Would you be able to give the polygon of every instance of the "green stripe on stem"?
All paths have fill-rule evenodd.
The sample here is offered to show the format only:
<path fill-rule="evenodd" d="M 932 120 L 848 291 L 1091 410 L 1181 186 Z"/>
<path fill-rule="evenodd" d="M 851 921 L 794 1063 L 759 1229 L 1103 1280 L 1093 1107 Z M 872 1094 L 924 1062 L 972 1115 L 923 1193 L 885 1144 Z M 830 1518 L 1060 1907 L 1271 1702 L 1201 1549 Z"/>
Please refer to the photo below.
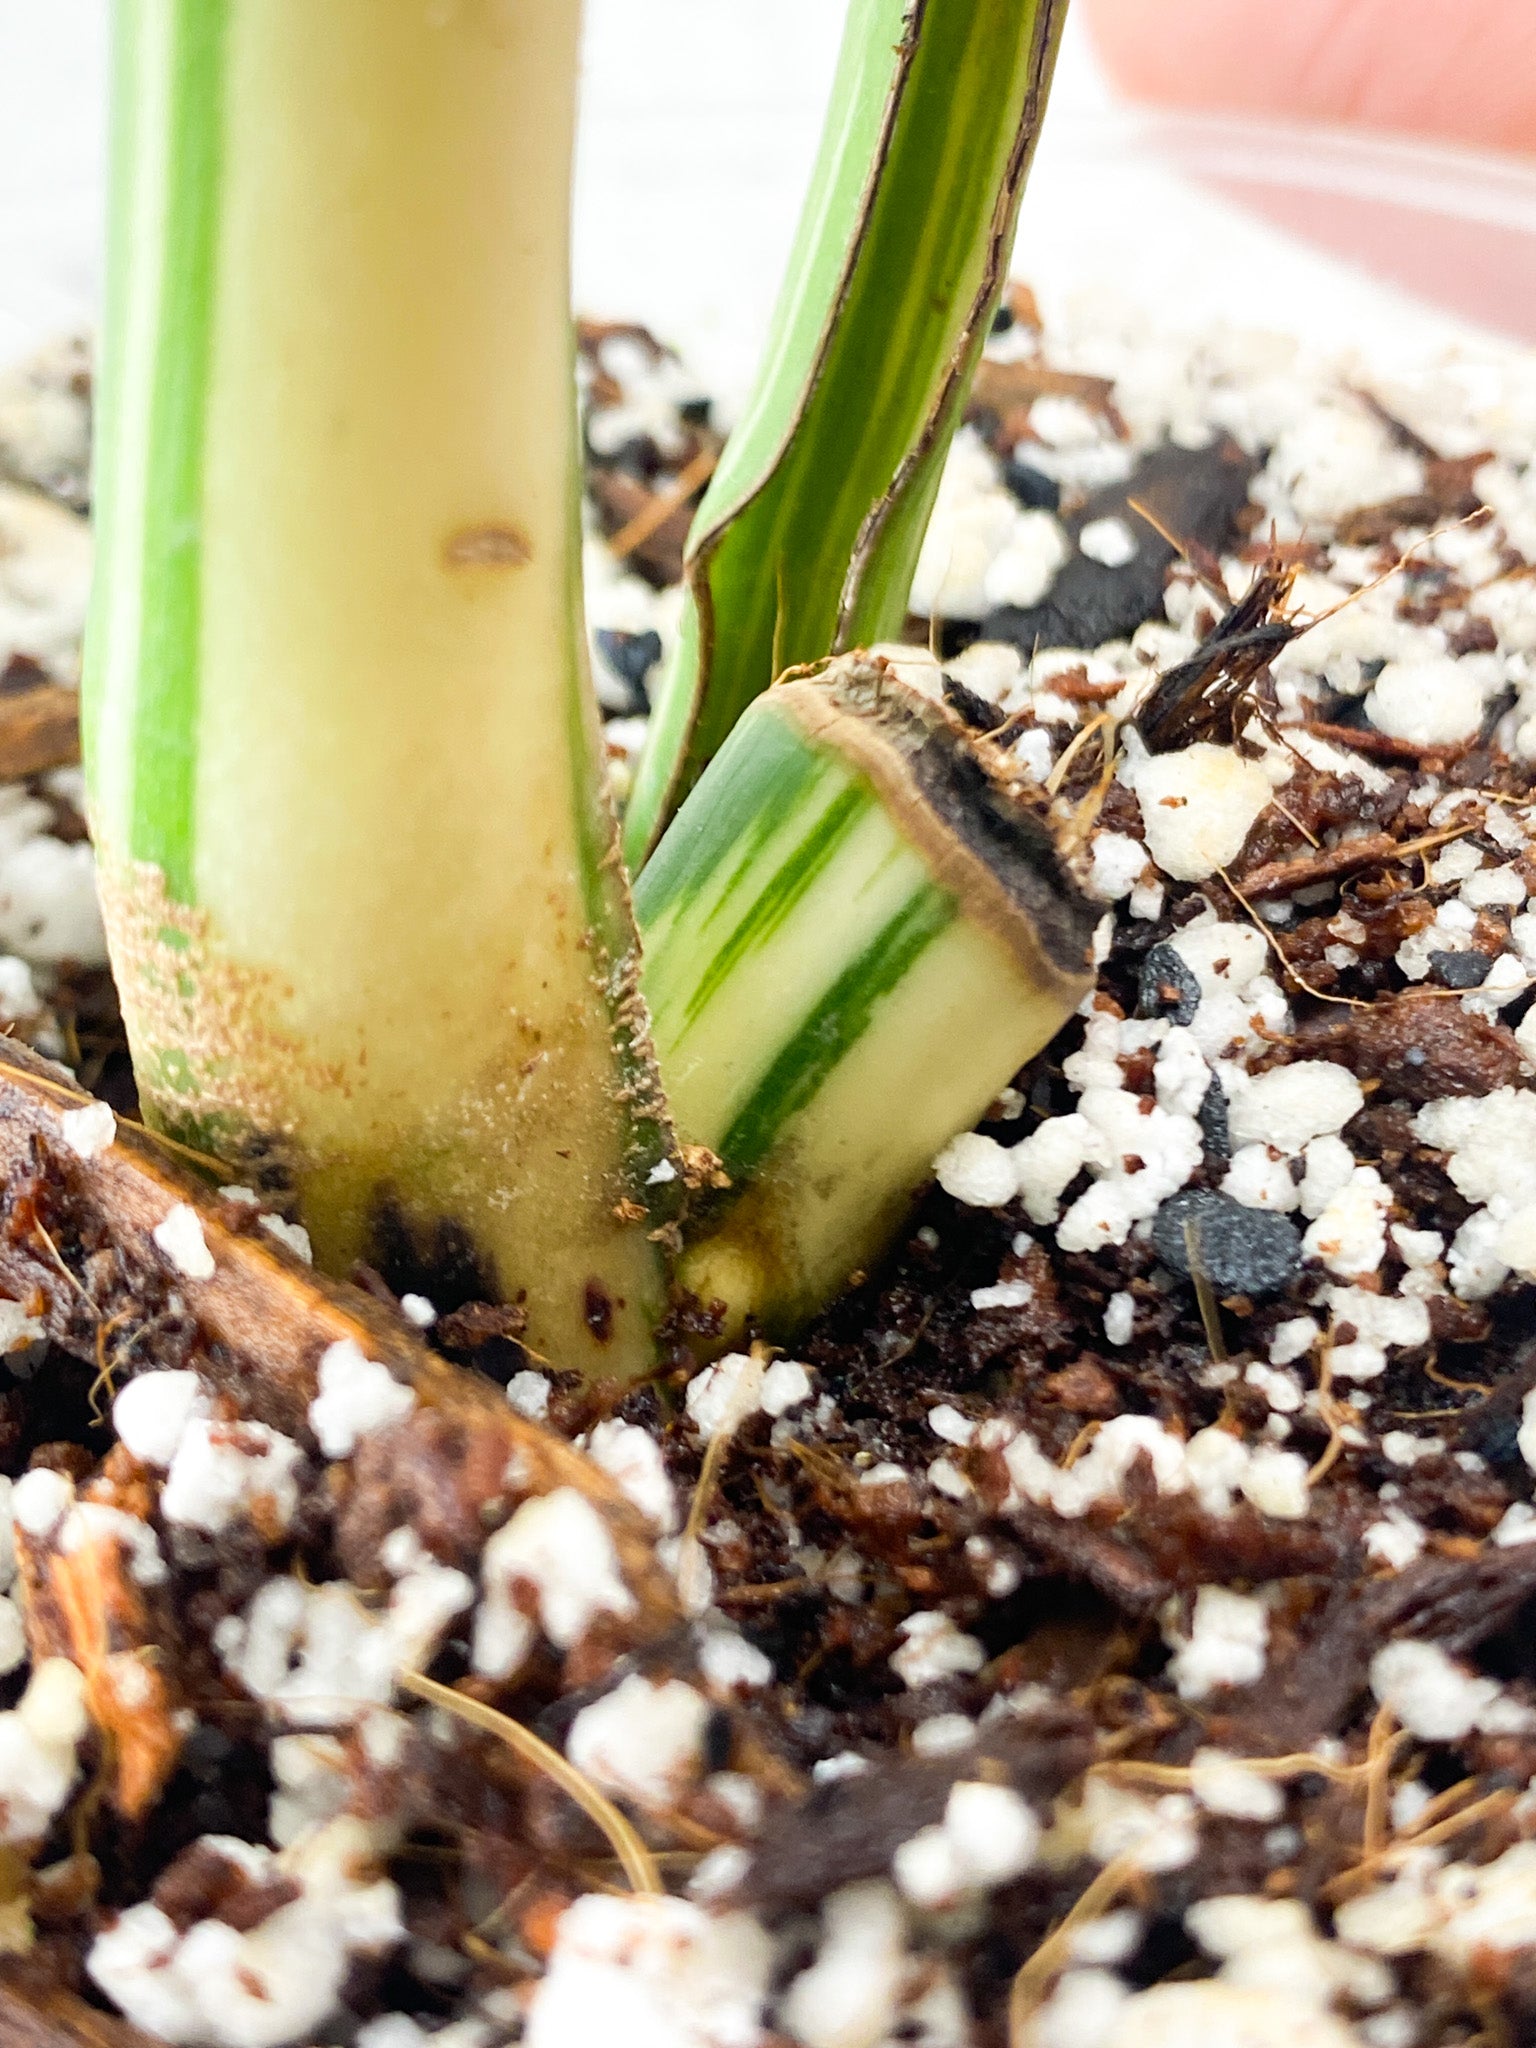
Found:
<path fill-rule="evenodd" d="M 176 10 L 168 203 L 178 224 L 170 235 L 162 314 L 165 333 L 176 340 L 159 351 L 147 501 L 155 510 L 146 543 L 147 571 L 139 749 L 134 757 L 133 857 L 159 865 L 174 901 L 193 902 L 193 847 L 202 598 L 203 462 L 219 229 L 224 70 L 229 24 L 228 0 L 179 0 Z"/>
<path fill-rule="evenodd" d="M 126 372 L 150 378 L 149 392 L 126 403 L 148 403 L 143 481 L 109 473 L 104 518 L 112 519 L 117 487 L 141 494 L 145 520 L 138 544 L 138 648 L 128 841 L 132 857 L 160 867 L 169 895 L 182 905 L 195 901 L 193 864 L 202 591 L 203 466 L 218 253 L 229 0 L 142 0 L 121 19 L 122 57 L 138 83 L 151 42 L 159 41 L 166 70 L 164 130 L 150 162 L 162 175 L 156 344 Z M 114 311 L 128 291 L 122 276 L 144 253 L 122 242 L 143 227 L 132 204 L 114 217 Z M 130 85 L 126 150 L 139 153 L 138 92 Z"/>
<path fill-rule="evenodd" d="M 834 798 L 808 831 L 794 860 L 786 862 L 764 887 L 753 893 L 728 937 L 722 941 L 688 1003 L 685 1016 L 689 1023 L 697 1018 L 751 949 L 765 945 L 820 878 L 862 811 L 859 792 L 850 788 Z M 739 905 L 739 891 L 727 895 L 717 915 Z"/>
<path fill-rule="evenodd" d="M 803 1111 L 831 1072 L 869 1028 L 877 1004 L 899 986 L 924 948 L 950 924 L 958 911 L 955 899 L 932 887 L 921 889 L 890 919 L 869 947 L 848 965 L 782 1050 L 726 1133 L 721 1146 L 722 1161 L 735 1180 L 755 1174 L 790 1119 Z"/>

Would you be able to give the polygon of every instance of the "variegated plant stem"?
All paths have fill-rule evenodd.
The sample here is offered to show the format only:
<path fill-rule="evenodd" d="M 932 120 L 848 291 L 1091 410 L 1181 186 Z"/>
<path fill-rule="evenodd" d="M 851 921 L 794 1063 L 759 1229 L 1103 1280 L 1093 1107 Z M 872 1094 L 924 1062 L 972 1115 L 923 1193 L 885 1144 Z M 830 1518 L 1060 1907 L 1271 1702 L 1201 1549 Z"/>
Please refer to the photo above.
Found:
<path fill-rule="evenodd" d="M 749 1318 L 783 1338 L 882 1250 L 945 1142 L 974 1123 L 1021 1065 L 1053 1037 L 1091 985 L 1090 940 L 1101 909 L 1082 895 L 1060 858 L 1048 811 L 1003 754 L 972 738 L 944 708 L 903 687 L 883 664 L 855 655 L 774 687 L 750 707 L 679 813 L 636 886 L 657 1052 L 681 1137 L 717 1153 L 731 1184 L 693 1227 L 678 1271 L 692 1293 L 727 1304 L 727 1337 Z"/>
<path fill-rule="evenodd" d="M 87 675 L 87 761 L 111 941 L 144 1101 L 159 1125 L 228 1162 L 231 1177 L 293 1182 L 322 1263 L 337 1271 L 373 1249 L 382 1217 L 439 1251 L 479 1259 L 506 1297 L 526 1296 L 532 1341 L 566 1364 L 623 1373 L 645 1365 L 663 1282 L 643 1205 L 648 1175 L 670 1143 L 634 994 L 635 946 L 582 658 L 567 247 L 578 0 L 116 0 L 115 140 L 98 506 L 101 552 Z"/>
<path fill-rule="evenodd" d="M 665 678 L 625 819 L 625 855 L 637 871 L 675 810 L 753 698 L 787 667 L 897 636 L 942 466 L 1002 289 L 1024 186 L 1047 95 L 1068 0 L 852 0 L 817 167 L 755 390 L 700 508 L 687 547 L 688 598 L 678 647 Z"/>

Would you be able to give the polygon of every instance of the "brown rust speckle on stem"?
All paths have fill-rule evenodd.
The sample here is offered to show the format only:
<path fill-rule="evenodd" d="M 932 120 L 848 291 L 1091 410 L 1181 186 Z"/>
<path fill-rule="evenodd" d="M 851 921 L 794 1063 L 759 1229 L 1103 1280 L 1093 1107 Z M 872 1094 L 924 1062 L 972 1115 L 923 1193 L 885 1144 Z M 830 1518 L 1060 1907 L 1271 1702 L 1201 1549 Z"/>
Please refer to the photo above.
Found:
<path fill-rule="evenodd" d="M 469 567 L 512 568 L 524 566 L 533 558 L 532 543 L 519 528 L 508 522 L 487 522 L 459 529 L 448 538 L 444 548 L 444 561 L 450 569 Z"/>

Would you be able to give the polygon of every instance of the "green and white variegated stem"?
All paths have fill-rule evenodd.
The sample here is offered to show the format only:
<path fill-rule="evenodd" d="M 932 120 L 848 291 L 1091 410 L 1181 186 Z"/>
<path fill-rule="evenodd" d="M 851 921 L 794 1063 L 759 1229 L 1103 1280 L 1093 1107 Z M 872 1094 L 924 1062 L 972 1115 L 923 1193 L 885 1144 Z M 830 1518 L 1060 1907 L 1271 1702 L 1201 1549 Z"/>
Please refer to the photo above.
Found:
<path fill-rule="evenodd" d="M 1068 0 L 852 0 L 822 146 L 755 390 L 698 512 L 687 548 L 687 599 L 678 646 L 663 683 L 625 818 L 625 856 L 637 872 L 675 809 L 753 698 L 787 667 L 898 636 L 941 470 L 1002 290 L 1022 194 L 1048 91 Z"/>
<path fill-rule="evenodd" d="M 975 1121 L 1022 1064 L 1055 1034 L 1091 985 L 1090 940 L 1100 910 L 1080 893 L 1059 856 L 1046 812 L 998 751 L 975 741 L 946 709 L 901 685 L 881 661 L 855 655 L 774 687 L 751 706 L 682 808 L 636 886 L 657 1052 L 681 1138 L 715 1151 L 732 1185 L 693 1229 L 678 1271 L 690 1292 L 726 1303 L 728 1337 L 748 1318 L 783 1338 L 882 1250 L 945 1142 Z"/>
<path fill-rule="evenodd" d="M 641 1197 L 669 1141 L 635 991 L 636 950 L 582 654 L 567 240 L 579 7 L 564 0 L 117 0 L 113 191 L 98 510 L 102 557 L 89 644 L 86 753 L 111 942 L 144 1101 L 155 1122 L 247 1175 L 292 1180 L 322 1263 L 338 1270 L 402 1227 L 427 1251 L 476 1258 L 507 1297 L 526 1296 L 532 1341 L 564 1363 L 615 1374 L 643 1368 L 665 1288 Z"/>

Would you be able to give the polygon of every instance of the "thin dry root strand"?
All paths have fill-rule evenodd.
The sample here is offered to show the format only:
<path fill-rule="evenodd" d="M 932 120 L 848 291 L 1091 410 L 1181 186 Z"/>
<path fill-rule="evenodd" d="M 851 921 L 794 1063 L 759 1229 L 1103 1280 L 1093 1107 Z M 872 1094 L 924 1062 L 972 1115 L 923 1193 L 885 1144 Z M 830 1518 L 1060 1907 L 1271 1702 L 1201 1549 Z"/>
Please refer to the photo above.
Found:
<path fill-rule="evenodd" d="M 1318 1412 L 1330 1431 L 1328 1444 L 1306 1474 L 1309 1489 L 1321 1482 L 1342 1455 L 1346 1445 L 1344 1429 L 1353 1418 L 1352 1412 L 1336 1399 L 1332 1391 L 1332 1324 L 1321 1346 L 1318 1370 Z"/>
<path fill-rule="evenodd" d="M 228 1169 L 225 1163 L 120 1112 L 115 1112 L 115 1123 L 136 1133 L 149 1142 L 193 1163 L 200 1169 L 222 1181 Z M 73 1107 L 92 1099 L 77 1086 L 68 1086 L 43 1073 L 29 1072 L 29 1081 L 64 1099 Z"/>
<path fill-rule="evenodd" d="M 1365 1888 L 1409 1851 L 1436 1846 L 1481 1823 L 1503 1817 L 1521 1795 L 1517 1789 L 1508 1787 L 1497 1789 L 1432 1826 L 1402 1831 L 1333 1879 L 1318 1894 L 1321 1903 L 1333 1907 Z"/>
<path fill-rule="evenodd" d="M 606 1836 L 634 1894 L 661 1894 L 666 1890 L 654 1857 L 630 1821 L 580 1770 L 526 1727 L 493 1708 L 414 1671 L 401 1670 L 396 1681 L 404 1689 L 500 1740 L 523 1760 L 557 1784 Z"/>
<path fill-rule="evenodd" d="M 1026 2048 L 1026 2029 L 1039 2007 L 1050 1982 L 1069 1960 L 1070 1936 L 1082 1923 L 1098 1916 L 1145 1875 L 1139 1862 L 1127 1852 L 1108 1861 L 1083 1891 L 1066 1914 L 1015 1975 L 1009 1996 L 1008 2048 Z"/>
<path fill-rule="evenodd" d="M 1296 624 L 1298 638 L 1364 599 L 1368 595 L 1406 569 L 1415 556 L 1448 533 L 1486 523 L 1493 516 L 1491 508 L 1480 504 L 1470 513 L 1431 530 L 1398 556 L 1392 564 L 1367 583 L 1350 592 L 1336 604 L 1313 618 L 1300 624 L 1293 614 L 1292 623 Z"/>
<path fill-rule="evenodd" d="M 1107 757 L 1113 752 L 1113 730 L 1117 721 L 1107 712 L 1099 712 L 1087 721 L 1073 737 L 1051 770 L 1043 786 L 1049 795 L 1055 796 L 1063 786 L 1068 772 L 1078 754 L 1083 751 L 1089 742 L 1108 726 L 1111 735 L 1102 743 Z"/>
<path fill-rule="evenodd" d="M 1226 869 L 1218 869 L 1221 880 L 1274 953 L 1285 975 L 1308 994 L 1320 1001 L 1352 1008 L 1368 1008 L 1369 1004 L 1362 999 L 1333 995 L 1317 989 L 1305 979 L 1282 947 L 1276 934 L 1259 915 L 1248 898 Z"/>
<path fill-rule="evenodd" d="M 1321 1776 L 1340 1786 L 1370 1785 L 1372 1774 L 1381 1772 L 1383 1755 L 1393 1756 L 1410 1740 L 1405 1730 L 1399 1730 L 1358 1763 L 1343 1764 L 1312 1751 L 1294 1752 L 1278 1757 L 1245 1757 L 1240 1760 L 1244 1769 L 1264 1779 L 1286 1782 L 1304 1776 Z M 1084 1777 L 1102 1777 L 1117 1782 L 1140 1784 L 1159 1790 L 1188 1791 L 1195 1775 L 1192 1766 L 1167 1765 L 1127 1758 L 1107 1758 L 1089 1766 Z"/>
<path fill-rule="evenodd" d="M 1366 1765 L 1366 1806 L 1362 1829 L 1362 1848 L 1366 1859 L 1376 1855 L 1390 1838 L 1388 1799 L 1391 1765 L 1395 1751 L 1407 1739 L 1405 1731 L 1394 1733 L 1396 1722 L 1392 1709 L 1383 1704 L 1374 1717 L 1368 1734 Z"/>
<path fill-rule="evenodd" d="M 114 1356 L 109 1357 L 106 1348 L 108 1337 L 116 1330 L 133 1319 L 126 1310 L 96 1325 L 95 1340 L 97 1373 L 88 1392 L 88 1403 L 93 1420 L 98 1425 L 105 1425 L 108 1410 L 101 1404 L 104 1392 L 108 1405 L 115 1400 L 117 1391 L 114 1375 L 119 1360 Z"/>
<path fill-rule="evenodd" d="M 1228 1355 L 1220 1314 L 1220 1307 L 1209 1272 L 1201 1256 L 1199 1242 L 1200 1233 L 1197 1218 L 1191 1217 L 1184 1222 L 1183 1233 L 1186 1253 L 1211 1360 L 1218 1364 L 1225 1363 Z"/>

